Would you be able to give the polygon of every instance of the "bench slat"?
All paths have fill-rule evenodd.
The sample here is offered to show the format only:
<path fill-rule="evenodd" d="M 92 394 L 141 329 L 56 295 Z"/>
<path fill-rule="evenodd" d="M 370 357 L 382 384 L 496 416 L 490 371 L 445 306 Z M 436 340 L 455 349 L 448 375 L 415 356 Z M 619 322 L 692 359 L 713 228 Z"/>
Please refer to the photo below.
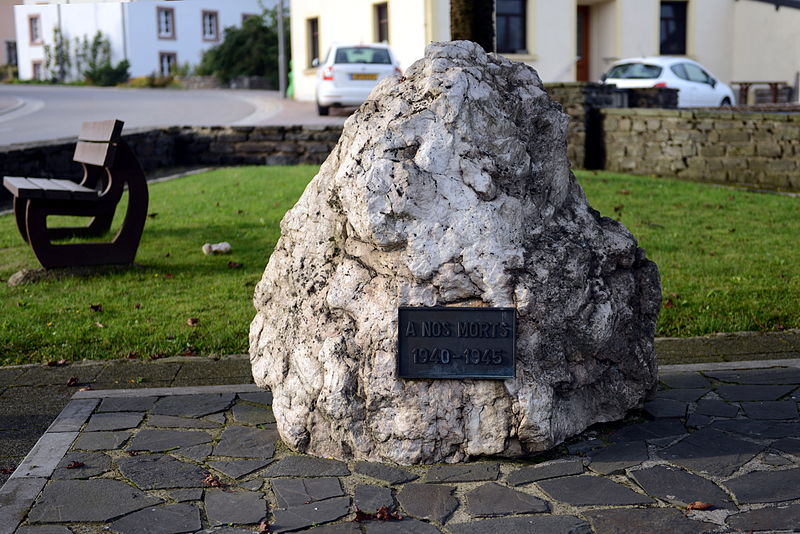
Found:
<path fill-rule="evenodd" d="M 24 177 L 10 177 L 6 176 L 3 180 L 3 184 L 16 198 L 44 198 L 44 193 L 41 188 L 37 186 Z"/>
<path fill-rule="evenodd" d="M 117 141 L 120 137 L 124 122 L 117 120 L 107 120 L 105 121 L 87 121 L 83 122 L 78 138 L 83 141 L 102 142 Z"/>
<path fill-rule="evenodd" d="M 88 200 L 98 199 L 99 195 L 97 191 L 80 185 L 69 180 L 35 178 L 13 177 L 5 177 L 3 181 L 4 185 L 18 198 L 32 198 Z"/>
<path fill-rule="evenodd" d="M 73 160 L 79 162 L 103 167 L 112 165 L 115 152 L 115 146 L 110 143 L 103 143 L 79 141 L 76 145 Z"/>

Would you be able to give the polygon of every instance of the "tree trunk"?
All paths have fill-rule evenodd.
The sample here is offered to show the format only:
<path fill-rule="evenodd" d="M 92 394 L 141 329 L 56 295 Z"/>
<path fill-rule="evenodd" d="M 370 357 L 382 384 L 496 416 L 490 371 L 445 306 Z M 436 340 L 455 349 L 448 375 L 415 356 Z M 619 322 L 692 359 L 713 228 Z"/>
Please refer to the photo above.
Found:
<path fill-rule="evenodd" d="M 495 7 L 494 0 L 450 0 L 450 12 L 451 40 L 468 40 L 476 42 L 488 52 L 495 51 L 494 11 Z"/>

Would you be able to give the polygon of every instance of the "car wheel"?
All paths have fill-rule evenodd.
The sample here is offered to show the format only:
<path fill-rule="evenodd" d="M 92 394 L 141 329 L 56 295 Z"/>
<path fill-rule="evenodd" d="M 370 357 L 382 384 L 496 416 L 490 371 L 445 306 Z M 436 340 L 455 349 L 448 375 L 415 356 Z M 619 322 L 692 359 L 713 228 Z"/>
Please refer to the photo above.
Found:
<path fill-rule="evenodd" d="M 729 107 L 733 104 L 731 104 L 731 100 L 728 97 L 724 97 L 720 104 L 720 107 Z"/>
<path fill-rule="evenodd" d="M 317 112 L 319 116 L 327 116 L 329 115 L 330 107 L 328 106 L 323 106 L 318 103 L 317 104 Z"/>

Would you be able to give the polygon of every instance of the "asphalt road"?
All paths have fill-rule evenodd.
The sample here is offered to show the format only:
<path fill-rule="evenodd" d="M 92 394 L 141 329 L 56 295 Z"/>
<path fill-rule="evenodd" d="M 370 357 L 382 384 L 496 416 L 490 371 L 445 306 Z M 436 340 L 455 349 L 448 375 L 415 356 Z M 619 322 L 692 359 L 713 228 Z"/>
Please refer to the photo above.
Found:
<path fill-rule="evenodd" d="M 317 117 L 313 105 L 280 99 L 277 92 L 253 90 L 187 90 L 165 89 L 131 89 L 87 87 L 24 85 L 0 85 L 0 146 L 28 142 L 75 137 L 83 121 L 116 118 L 125 121 L 125 130 L 174 125 L 251 125 L 274 124 L 342 124 L 348 115 L 341 112 L 330 117 Z"/>

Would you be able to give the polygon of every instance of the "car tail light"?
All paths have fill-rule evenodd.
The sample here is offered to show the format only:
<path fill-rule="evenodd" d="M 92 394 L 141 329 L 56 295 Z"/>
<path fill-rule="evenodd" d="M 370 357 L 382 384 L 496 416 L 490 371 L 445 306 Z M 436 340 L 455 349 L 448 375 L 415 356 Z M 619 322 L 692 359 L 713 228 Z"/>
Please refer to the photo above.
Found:
<path fill-rule="evenodd" d="M 333 81 L 334 77 L 333 72 L 333 68 L 332 66 L 328 66 L 323 70 L 322 79 L 328 81 Z"/>
<path fill-rule="evenodd" d="M 653 85 L 654 88 L 658 88 L 667 87 L 667 84 L 664 82 L 659 82 Z"/>

